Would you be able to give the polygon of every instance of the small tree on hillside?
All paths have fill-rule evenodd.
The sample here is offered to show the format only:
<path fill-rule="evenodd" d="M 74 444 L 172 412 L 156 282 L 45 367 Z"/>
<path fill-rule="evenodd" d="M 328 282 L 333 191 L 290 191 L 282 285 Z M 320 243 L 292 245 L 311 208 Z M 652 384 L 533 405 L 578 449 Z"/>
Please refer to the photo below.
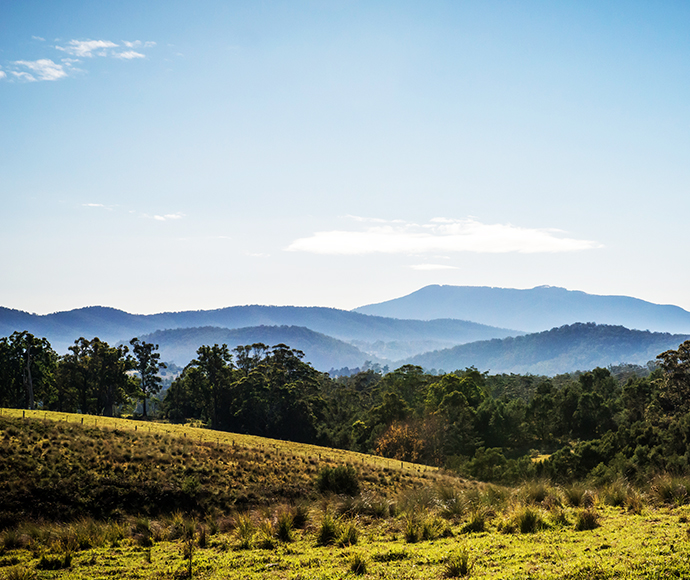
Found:
<path fill-rule="evenodd" d="M 147 417 L 147 400 L 160 391 L 162 380 L 158 373 L 163 368 L 167 368 L 164 363 L 159 362 L 160 357 L 160 353 L 156 352 L 158 346 L 151 343 L 140 342 L 138 338 L 133 338 L 130 342 L 133 348 L 134 355 L 136 359 L 135 368 L 139 372 L 140 388 L 140 398 L 143 408 L 143 417 Z"/>

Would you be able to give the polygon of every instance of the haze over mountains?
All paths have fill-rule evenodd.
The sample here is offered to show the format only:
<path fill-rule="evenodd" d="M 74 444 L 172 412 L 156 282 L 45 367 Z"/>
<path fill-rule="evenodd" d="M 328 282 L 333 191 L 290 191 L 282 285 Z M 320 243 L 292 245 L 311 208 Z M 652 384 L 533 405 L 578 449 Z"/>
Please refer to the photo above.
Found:
<path fill-rule="evenodd" d="M 528 290 L 479 287 L 427 286 L 410 295 L 350 311 L 319 307 L 237 306 L 214 310 L 174 312 L 140 316 L 111 308 L 95 306 L 41 316 L 0 307 L 0 337 L 21 329 L 47 338 L 58 352 L 64 354 L 77 337 L 98 337 L 114 345 L 136 336 L 159 345 L 163 360 L 185 366 L 201 344 L 227 343 L 229 347 L 261 341 L 270 345 L 282 342 L 305 352 L 305 358 L 320 370 L 362 366 L 367 359 L 394 368 L 405 362 L 448 371 L 471 366 L 494 372 L 522 372 L 552 374 L 622 363 L 644 364 L 665 349 L 675 348 L 690 335 L 690 313 L 676 306 L 663 306 L 624 296 L 598 296 L 552 287 L 540 287 Z M 521 337 L 526 331 L 539 333 Z"/>
<path fill-rule="evenodd" d="M 97 306 L 45 315 L 38 315 L 0 307 L 0 336 L 8 335 L 17 330 L 26 330 L 38 336 L 45 336 L 59 353 L 65 353 L 78 337 L 98 337 L 110 343 L 124 341 L 160 330 L 205 327 L 238 328 L 287 326 L 304 327 L 318 333 L 344 341 L 355 343 L 359 349 L 370 354 L 364 355 L 360 364 L 373 357 L 397 360 L 423 352 L 489 338 L 500 338 L 522 334 L 518 331 L 492 327 L 461 320 L 400 320 L 362 314 L 333 308 L 250 305 L 203 311 L 190 311 L 142 315 L 130 314 L 116 309 Z M 185 365 L 187 361 L 173 361 Z"/>
<path fill-rule="evenodd" d="M 690 312 L 674 305 L 659 305 L 635 298 L 624 296 L 601 296 L 549 286 L 542 286 L 531 289 L 516 289 L 487 287 L 430 285 L 408 295 L 380 303 L 363 306 L 353 310 L 359 313 L 398 318 L 428 320 L 442 317 L 474 321 L 483 324 L 518 329 L 525 332 L 537 332 L 578 322 L 594 322 L 599 324 L 620 325 L 633 329 L 679 333 L 690 333 Z"/>

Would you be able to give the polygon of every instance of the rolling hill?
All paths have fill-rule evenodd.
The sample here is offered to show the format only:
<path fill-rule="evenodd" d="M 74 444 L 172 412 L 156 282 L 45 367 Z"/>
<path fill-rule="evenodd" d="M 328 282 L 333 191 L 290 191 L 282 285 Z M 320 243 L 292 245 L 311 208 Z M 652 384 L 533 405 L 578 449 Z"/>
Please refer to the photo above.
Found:
<path fill-rule="evenodd" d="M 236 346 L 261 342 L 271 346 L 282 343 L 305 353 L 305 360 L 309 362 L 317 369 L 325 372 L 334 367 L 338 368 L 347 367 L 351 368 L 360 367 L 368 360 L 373 359 L 370 355 L 347 343 L 304 327 L 292 326 L 258 326 L 235 329 L 216 327 L 199 327 L 158 331 L 139 337 L 144 341 L 158 344 L 162 360 L 173 362 L 179 366 L 183 366 L 196 357 L 196 352 L 200 345 L 227 344 L 231 349 Z"/>
<path fill-rule="evenodd" d="M 92 338 L 96 336 L 110 343 L 123 341 L 159 330 L 210 326 L 228 328 L 242 328 L 258 326 L 300 326 L 345 341 L 355 341 L 361 350 L 392 359 L 405 357 L 426 351 L 484 339 L 505 337 L 521 333 L 460 320 L 400 320 L 322 307 L 264 306 L 255 305 L 230 307 L 216 310 L 173 312 L 148 315 L 136 315 L 112 308 L 96 306 L 44 315 L 39 315 L 0 307 L 0 336 L 6 336 L 15 331 L 27 330 L 35 335 L 46 337 L 58 352 L 63 353 L 81 336 Z"/>
<path fill-rule="evenodd" d="M 592 323 L 575 323 L 546 331 L 510 338 L 481 341 L 427 353 L 409 358 L 405 362 L 426 368 L 450 371 L 473 366 L 482 371 L 489 371 L 493 374 L 504 373 L 552 375 L 624 363 L 644 365 L 665 350 L 677 348 L 679 344 L 688 339 L 690 335 L 683 335 L 634 330 L 630 330 L 621 326 L 599 325 Z"/>
<path fill-rule="evenodd" d="M 519 329 L 526 332 L 537 332 L 577 322 L 594 322 L 599 324 L 620 325 L 629 328 L 662 332 L 690 333 L 690 312 L 676 306 L 655 304 L 627 296 L 602 296 L 547 286 L 524 290 L 506 288 L 438 285 L 431 285 L 405 296 L 380 303 L 355 308 L 354 312 L 372 315 L 408 319 L 430 320 L 441 318 L 462 319 L 488 325 Z"/>

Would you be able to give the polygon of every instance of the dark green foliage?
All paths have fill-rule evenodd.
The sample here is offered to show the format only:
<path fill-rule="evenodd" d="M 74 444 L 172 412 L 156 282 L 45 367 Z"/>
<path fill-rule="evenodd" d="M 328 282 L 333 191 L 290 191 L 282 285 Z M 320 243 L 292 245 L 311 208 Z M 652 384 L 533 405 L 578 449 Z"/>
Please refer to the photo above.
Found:
<path fill-rule="evenodd" d="M 360 486 L 356 470 L 350 465 L 334 467 L 325 467 L 321 469 L 318 475 L 316 484 L 319 492 L 324 493 L 333 493 L 354 496 L 360 493 Z"/>

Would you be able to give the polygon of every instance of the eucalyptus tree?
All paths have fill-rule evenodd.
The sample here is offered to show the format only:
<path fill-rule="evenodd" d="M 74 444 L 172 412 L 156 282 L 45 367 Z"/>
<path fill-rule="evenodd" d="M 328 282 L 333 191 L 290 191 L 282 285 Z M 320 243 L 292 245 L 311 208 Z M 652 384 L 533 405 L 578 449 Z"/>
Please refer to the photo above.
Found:
<path fill-rule="evenodd" d="M 47 339 L 37 337 L 27 331 L 21 331 L 0 339 L 0 405 L 10 407 L 34 409 L 37 402 L 47 405 L 54 392 L 54 381 L 58 357 Z"/>
<path fill-rule="evenodd" d="M 143 417 L 147 418 L 147 401 L 150 397 L 155 395 L 160 391 L 162 379 L 159 374 L 160 370 L 166 368 L 165 363 L 160 363 L 160 353 L 154 351 L 158 351 L 158 345 L 141 341 L 137 338 L 133 338 L 130 342 L 131 343 L 135 359 L 134 368 L 139 374 L 139 396 L 142 403 L 143 413 Z"/>

